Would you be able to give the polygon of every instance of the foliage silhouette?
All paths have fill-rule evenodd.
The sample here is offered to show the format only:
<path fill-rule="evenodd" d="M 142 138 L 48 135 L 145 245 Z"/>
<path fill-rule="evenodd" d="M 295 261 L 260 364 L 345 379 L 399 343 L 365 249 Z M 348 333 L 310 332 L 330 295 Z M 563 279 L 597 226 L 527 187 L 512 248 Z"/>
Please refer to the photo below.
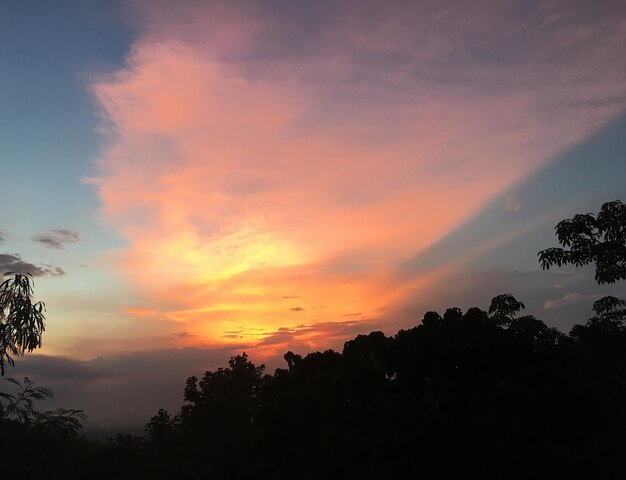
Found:
<path fill-rule="evenodd" d="M 612 283 L 626 278 L 626 206 L 620 200 L 604 203 L 597 215 L 591 214 L 577 214 L 572 218 L 561 221 L 555 228 L 558 240 L 565 248 L 554 247 L 538 252 L 542 268 L 546 269 L 552 266 L 560 266 L 570 264 L 577 266 L 595 264 L 595 280 L 600 284 Z"/>
<path fill-rule="evenodd" d="M 14 366 L 13 356 L 20 356 L 41 346 L 42 333 L 45 329 L 45 306 L 43 302 L 32 303 L 33 287 L 32 275 L 8 272 L 3 275 L 5 279 L 0 285 L 0 375 L 4 375 L 6 365 Z"/>
<path fill-rule="evenodd" d="M 10 378 L 3 379 L 19 388 L 17 394 L 12 394 L 0 392 L 0 420 L 16 422 L 28 427 L 46 430 L 60 434 L 74 436 L 83 428 L 83 422 L 86 418 L 85 414 L 80 410 L 61 408 L 49 411 L 42 411 L 34 407 L 37 401 L 54 398 L 54 395 L 50 389 L 43 387 L 36 387 L 33 381 L 26 377 L 23 382 Z"/>
<path fill-rule="evenodd" d="M 50 389 L 43 387 L 34 387 L 34 383 L 26 377 L 22 383 L 15 379 L 11 378 L 7 378 L 4 380 L 15 385 L 21 390 L 15 395 L 4 393 L 0 393 L 0 417 L 6 419 L 18 421 L 27 425 L 36 421 L 39 416 L 39 412 L 34 407 L 35 401 L 54 397 Z"/>
<path fill-rule="evenodd" d="M 178 418 L 172 416 L 165 409 L 159 409 L 156 415 L 152 417 L 150 421 L 146 426 L 146 430 L 149 439 L 155 442 L 162 442 L 168 440 L 173 435 L 177 425 Z"/>
<path fill-rule="evenodd" d="M 0 469 L 5 477 L 40 478 L 42 471 L 54 478 L 68 477 L 78 464 L 84 442 L 77 438 L 86 418 L 84 412 L 80 410 L 59 408 L 45 411 L 36 408 L 36 403 L 54 397 L 51 389 L 36 386 L 28 377 L 23 382 L 7 377 L 4 382 L 11 385 L 15 393 L 0 392 Z M 0 287 L 0 374 L 4 375 L 6 365 L 14 366 L 14 358 L 41 346 L 41 340 L 45 327 L 44 302 L 33 303 L 32 275 L 6 273 Z"/>
<path fill-rule="evenodd" d="M 626 204 L 619 200 L 603 204 L 598 214 L 577 214 L 572 218 L 561 221 L 555 228 L 558 241 L 566 248 L 554 247 L 538 252 L 540 262 L 543 269 L 548 269 L 553 266 L 561 266 L 571 264 L 578 266 L 593 264 L 595 268 L 595 279 L 600 284 L 614 283 L 620 280 L 626 279 Z M 621 299 L 611 296 L 606 296 L 595 302 L 593 306 L 594 311 L 597 315 L 593 321 L 604 320 L 608 322 L 622 322 L 626 317 L 626 309 L 622 308 L 626 303 Z"/>
<path fill-rule="evenodd" d="M 532 316 L 514 317 L 524 305 L 509 294 L 495 297 L 488 312 L 473 307 L 465 312 L 451 307 L 443 316 L 429 311 L 418 325 L 387 338 L 381 331 L 359 336 L 345 343 L 343 351 L 312 352 L 304 357 L 289 351 L 284 355 L 286 366 L 267 376 L 244 355 L 231 358 L 229 367 L 206 373 L 200 382 L 195 376 L 188 379 L 180 424 L 164 411 L 152 418 L 150 429 L 165 426 L 166 436 L 152 435 L 144 447 L 147 452 L 162 452 L 156 461 L 163 475 L 183 475 L 195 478 L 374 478 L 421 474 L 425 478 L 526 478 L 530 477 L 611 478 L 622 457 L 615 445 L 622 445 L 626 423 L 620 413 L 626 396 L 626 335 L 611 336 L 612 347 L 607 350 L 604 335 L 584 325 L 569 337 Z M 160 439 L 168 438 L 166 452 Z"/>
<path fill-rule="evenodd" d="M 493 298 L 488 311 L 490 316 L 496 320 L 506 322 L 511 321 L 518 312 L 525 308 L 525 305 L 521 302 L 517 301 L 511 294 L 502 294 Z"/>

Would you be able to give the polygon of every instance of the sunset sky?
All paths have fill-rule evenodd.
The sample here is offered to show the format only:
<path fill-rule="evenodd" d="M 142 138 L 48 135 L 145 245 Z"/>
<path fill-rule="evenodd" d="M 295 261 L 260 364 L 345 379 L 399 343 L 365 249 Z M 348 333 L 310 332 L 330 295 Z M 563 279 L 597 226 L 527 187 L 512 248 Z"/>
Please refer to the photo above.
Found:
<path fill-rule="evenodd" d="M 576 213 L 597 211 L 604 201 L 626 198 L 626 10 L 624 1 L 385 1 L 197 1 L 127 2 L 84 0 L 49 2 L 6 0 L 0 3 L 0 158 L 3 207 L 0 211 L 0 271 L 32 271 L 37 299 L 46 301 L 48 322 L 42 349 L 18 361 L 10 376 L 27 375 L 54 389 L 62 406 L 84 408 L 94 418 L 152 414 L 160 406 L 175 409 L 181 402 L 185 378 L 225 364 L 230 355 L 244 351 L 272 371 L 288 349 L 300 353 L 340 346 L 354 335 L 380 329 L 388 334 L 417 324 L 426 310 L 489 305 L 491 297 L 507 291 L 526 303 L 528 312 L 565 331 L 591 315 L 591 304 L 598 296 L 623 291 L 623 286 L 597 287 L 589 269 L 539 270 L 536 253 L 556 243 L 553 228 L 558 221 Z"/>

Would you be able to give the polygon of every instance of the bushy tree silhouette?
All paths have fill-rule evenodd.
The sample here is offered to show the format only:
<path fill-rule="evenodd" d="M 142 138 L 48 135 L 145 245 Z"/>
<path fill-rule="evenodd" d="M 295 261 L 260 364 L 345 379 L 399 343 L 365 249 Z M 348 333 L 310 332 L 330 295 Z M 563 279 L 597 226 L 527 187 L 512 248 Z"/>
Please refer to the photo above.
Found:
<path fill-rule="evenodd" d="M 185 388 L 185 403 L 181 412 L 182 428 L 195 430 L 201 428 L 220 431 L 252 424 L 258 407 L 259 393 L 264 365 L 257 366 L 249 360 L 245 352 L 241 355 L 234 356 L 230 359 L 228 368 L 220 368 L 213 372 L 207 371 L 199 382 L 196 377 L 190 377 Z"/>
<path fill-rule="evenodd" d="M 502 294 L 493 298 L 488 311 L 490 316 L 498 321 L 507 322 L 511 321 L 518 312 L 525 308 L 525 306 L 522 302 L 518 301 L 510 294 Z"/>
<path fill-rule="evenodd" d="M 169 414 L 165 409 L 159 409 L 156 415 L 151 418 L 150 422 L 146 425 L 146 429 L 149 439 L 158 442 L 164 441 L 170 439 L 176 430 L 178 419 Z"/>

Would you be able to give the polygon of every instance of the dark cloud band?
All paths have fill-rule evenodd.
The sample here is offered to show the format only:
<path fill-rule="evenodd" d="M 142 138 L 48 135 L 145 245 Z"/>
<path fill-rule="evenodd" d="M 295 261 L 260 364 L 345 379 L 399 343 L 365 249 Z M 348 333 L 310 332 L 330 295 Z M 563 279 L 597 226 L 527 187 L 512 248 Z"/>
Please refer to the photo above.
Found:
<path fill-rule="evenodd" d="M 61 276 L 65 275 L 65 271 L 62 268 L 49 265 L 39 265 L 39 266 L 23 260 L 18 254 L 0 254 L 0 273 L 12 272 L 21 273 L 29 273 L 35 277 L 48 276 Z"/>

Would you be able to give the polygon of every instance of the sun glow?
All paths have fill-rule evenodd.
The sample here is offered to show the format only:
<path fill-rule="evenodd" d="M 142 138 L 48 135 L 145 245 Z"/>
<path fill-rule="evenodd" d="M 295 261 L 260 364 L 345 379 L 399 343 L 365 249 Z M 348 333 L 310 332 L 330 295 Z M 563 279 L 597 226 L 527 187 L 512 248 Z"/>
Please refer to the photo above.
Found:
<path fill-rule="evenodd" d="M 547 76 L 538 80 L 541 88 L 516 88 L 528 82 L 519 70 L 503 80 L 500 69 L 489 66 L 464 78 L 465 84 L 435 80 L 422 72 L 424 65 L 450 55 L 435 50 L 422 58 L 404 42 L 417 32 L 411 23 L 399 38 L 378 31 L 380 44 L 365 42 L 358 30 L 331 62 L 325 54 L 309 56 L 299 51 L 258 51 L 260 37 L 273 45 L 272 28 L 240 11 L 244 26 L 212 29 L 215 14 L 201 8 L 190 18 L 167 14 L 154 16 L 146 34 L 137 39 L 123 69 L 91 85 L 101 111 L 107 144 L 97 161 L 101 176 L 93 183 L 99 190 L 105 218 L 129 243 L 112 262 L 136 288 L 142 301 L 125 313 L 170 323 L 172 333 L 183 327 L 187 335 L 175 337 L 178 344 L 252 343 L 264 348 L 296 342 L 324 345 L 350 325 L 375 318 L 381 322 L 389 310 L 407 302 L 441 275 L 441 271 L 420 273 L 416 279 L 397 274 L 401 265 L 464 223 L 505 189 L 544 165 L 547 159 L 615 113 L 617 108 L 589 100 L 589 105 L 598 105 L 593 115 L 554 115 L 563 105 L 597 97 L 598 83 L 564 85 L 539 58 L 535 70 Z M 358 52 L 377 50 L 391 40 L 393 51 L 404 52 L 396 69 L 367 64 L 378 60 Z M 618 85 L 607 81 L 606 92 Z"/>

